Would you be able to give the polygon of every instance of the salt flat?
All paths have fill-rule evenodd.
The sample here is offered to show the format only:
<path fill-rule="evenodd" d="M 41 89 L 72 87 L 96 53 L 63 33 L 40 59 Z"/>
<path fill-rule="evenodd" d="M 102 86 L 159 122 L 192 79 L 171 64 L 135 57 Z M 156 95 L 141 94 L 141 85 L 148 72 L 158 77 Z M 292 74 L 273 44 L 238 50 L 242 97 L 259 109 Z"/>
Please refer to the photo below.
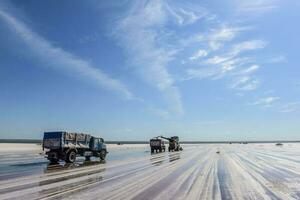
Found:
<path fill-rule="evenodd" d="M 150 155 L 148 145 L 109 145 L 109 153 L 106 163 L 101 163 L 97 161 L 85 162 L 80 158 L 76 164 L 70 165 L 64 165 L 48 166 L 47 161 L 43 157 L 40 146 L 31 144 L 23 145 L 0 144 L 0 199 L 136 199 L 285 199 L 300 199 L 300 144 L 293 143 L 280 146 L 273 144 L 212 144 L 184 145 L 184 152 L 168 152 Z"/>

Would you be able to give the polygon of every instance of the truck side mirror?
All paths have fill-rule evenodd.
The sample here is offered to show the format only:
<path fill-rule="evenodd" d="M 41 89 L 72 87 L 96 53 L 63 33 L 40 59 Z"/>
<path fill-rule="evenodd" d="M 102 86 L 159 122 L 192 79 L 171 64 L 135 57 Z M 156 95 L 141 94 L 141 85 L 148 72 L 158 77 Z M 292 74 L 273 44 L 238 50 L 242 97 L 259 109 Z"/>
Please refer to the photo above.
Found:
<path fill-rule="evenodd" d="M 100 138 L 100 142 L 103 143 L 104 143 L 104 139 L 102 138 Z"/>

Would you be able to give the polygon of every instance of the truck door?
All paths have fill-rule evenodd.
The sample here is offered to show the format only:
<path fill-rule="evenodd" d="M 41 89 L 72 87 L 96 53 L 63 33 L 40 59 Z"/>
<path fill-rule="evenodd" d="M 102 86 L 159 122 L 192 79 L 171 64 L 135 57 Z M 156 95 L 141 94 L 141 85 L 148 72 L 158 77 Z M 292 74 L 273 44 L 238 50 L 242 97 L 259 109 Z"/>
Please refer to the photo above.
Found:
<path fill-rule="evenodd" d="M 97 142 L 97 151 L 101 150 L 100 149 L 100 144 L 101 146 L 100 141 L 100 139 L 98 137 Z"/>
<path fill-rule="evenodd" d="M 94 138 L 93 145 L 93 150 L 95 151 L 99 151 L 103 149 L 104 144 L 104 140 L 101 138 Z"/>
<path fill-rule="evenodd" d="M 98 145 L 99 141 L 98 140 L 100 139 L 96 138 L 93 138 L 93 147 L 92 147 L 94 151 L 97 151 L 98 149 Z"/>
<path fill-rule="evenodd" d="M 97 138 L 95 142 L 96 142 L 96 150 L 99 151 L 103 148 L 102 147 L 103 141 L 102 143 L 103 139 L 101 138 Z"/>
<path fill-rule="evenodd" d="M 104 145 L 104 140 L 105 139 L 101 138 L 99 140 L 99 150 L 102 150 Z"/>

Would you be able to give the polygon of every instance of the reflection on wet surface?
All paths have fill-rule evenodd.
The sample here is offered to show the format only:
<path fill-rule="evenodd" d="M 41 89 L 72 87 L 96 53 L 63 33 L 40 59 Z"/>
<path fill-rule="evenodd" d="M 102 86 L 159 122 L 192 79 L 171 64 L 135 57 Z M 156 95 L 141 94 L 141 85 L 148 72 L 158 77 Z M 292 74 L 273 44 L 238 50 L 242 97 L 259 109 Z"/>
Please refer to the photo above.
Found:
<path fill-rule="evenodd" d="M 40 191 L 39 190 L 38 196 L 42 198 L 49 197 L 54 197 L 59 194 L 61 193 L 65 193 L 74 190 L 75 188 L 77 192 L 82 190 L 86 187 L 90 185 L 95 183 L 100 182 L 103 180 L 103 173 L 104 173 L 106 169 L 102 168 L 103 169 L 98 169 L 91 171 L 83 173 L 78 173 L 60 178 L 57 178 L 53 180 L 49 180 L 41 181 L 39 182 L 39 186 L 43 186 L 48 185 L 54 183 L 60 182 L 82 177 L 89 176 L 89 178 L 85 179 L 79 183 L 77 182 L 72 182 L 74 183 L 60 185 L 56 187 L 53 187 L 49 189 L 44 189 Z M 101 162 L 96 163 L 98 164 L 94 163 L 93 164 L 89 163 L 89 166 L 94 165 L 99 165 L 100 163 Z M 84 166 L 83 164 L 81 167 Z"/>
<path fill-rule="evenodd" d="M 124 145 L 123 149 L 111 150 L 107 162 L 97 160 L 85 161 L 79 158 L 75 164 L 66 164 L 62 162 L 56 165 L 49 165 L 43 157 L 36 152 L 20 153 L 20 157 L 16 154 L 12 156 L 0 155 L 0 199 L 62 199 L 67 198 L 74 199 L 271 199 L 295 199 L 299 198 L 300 182 L 300 164 L 296 161 L 300 159 L 300 145 L 294 148 L 286 145 L 282 148 L 269 147 L 249 144 L 247 146 L 243 145 L 193 145 L 186 147 L 180 152 L 167 152 L 152 154 L 146 150 L 147 146 L 139 148 L 128 148 Z M 220 150 L 221 154 L 216 154 L 216 150 Z"/>
<path fill-rule="evenodd" d="M 156 157 L 151 156 L 150 159 L 150 163 L 155 166 L 157 166 L 161 165 L 164 161 L 164 159 L 161 159 L 165 157 L 165 154 L 160 155 L 162 156 Z"/>
<path fill-rule="evenodd" d="M 166 159 L 166 155 L 167 157 L 169 162 L 172 162 L 180 159 L 180 156 L 181 152 L 174 152 L 170 153 L 166 152 L 161 153 L 151 154 L 152 155 L 156 155 L 151 157 L 150 158 L 150 163 L 153 165 L 158 166 L 166 162 L 165 157 Z"/>
<path fill-rule="evenodd" d="M 16 166 L 17 168 L 17 166 L 21 167 L 32 166 L 36 166 L 46 164 L 48 164 L 48 161 L 43 161 L 39 162 L 29 163 L 25 163 L 13 164 L 9 166 Z"/>
<path fill-rule="evenodd" d="M 46 170 L 45 168 L 44 173 L 49 173 L 58 171 L 62 170 L 66 170 L 71 169 L 84 167 L 88 166 L 92 166 L 96 165 L 105 164 L 106 162 L 107 161 L 90 161 L 78 162 L 72 163 L 54 164 L 48 164 Z"/>
<path fill-rule="evenodd" d="M 85 161 L 83 157 L 78 157 L 78 158 L 75 164 L 65 164 L 64 162 L 60 162 L 59 165 L 55 165 L 53 166 L 49 165 L 48 160 L 44 158 L 45 155 L 41 151 L 41 147 L 38 147 L 37 150 L 32 151 L 6 152 L 0 153 L 0 181 L 3 180 L 31 175 L 35 175 L 47 173 L 52 172 L 58 170 L 65 170 L 77 168 L 81 168 L 93 165 L 102 164 L 106 164 L 104 162 L 92 157 L 90 161 Z M 145 156 L 149 153 L 148 145 L 137 148 L 124 148 L 121 150 L 111 149 L 107 157 L 107 162 L 119 160 L 123 160 L 128 159 L 133 157 L 137 158 Z"/>
<path fill-rule="evenodd" d="M 172 162 L 177 160 L 180 159 L 180 152 L 176 153 L 178 154 L 169 154 L 169 162 Z"/>

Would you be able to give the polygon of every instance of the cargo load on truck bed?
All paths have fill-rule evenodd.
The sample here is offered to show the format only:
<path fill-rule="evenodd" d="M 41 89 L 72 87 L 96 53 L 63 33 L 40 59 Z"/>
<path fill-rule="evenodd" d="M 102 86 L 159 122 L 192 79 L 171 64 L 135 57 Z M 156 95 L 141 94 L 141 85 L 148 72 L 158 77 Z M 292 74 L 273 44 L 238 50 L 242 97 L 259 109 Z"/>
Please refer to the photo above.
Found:
<path fill-rule="evenodd" d="M 48 159 L 51 163 L 55 163 L 59 160 L 63 160 L 67 162 L 75 162 L 76 156 L 77 155 L 81 156 L 85 156 L 88 161 L 92 156 L 98 157 L 102 160 L 104 160 L 106 156 L 107 152 L 106 145 L 103 139 L 101 138 L 94 137 L 88 134 L 80 133 L 71 133 L 64 131 L 58 131 L 56 132 L 45 132 L 43 140 L 43 149 L 47 149 L 46 155 Z"/>
<path fill-rule="evenodd" d="M 163 140 L 158 138 L 159 137 L 155 137 L 155 138 L 150 139 L 150 143 L 151 153 L 158 152 L 158 151 L 160 152 L 165 151 L 165 144 Z"/>
<path fill-rule="evenodd" d="M 72 148 L 88 148 L 90 147 L 90 143 L 91 135 L 87 134 L 79 133 L 57 132 L 45 132 L 44 134 L 43 147 L 46 148 Z"/>

